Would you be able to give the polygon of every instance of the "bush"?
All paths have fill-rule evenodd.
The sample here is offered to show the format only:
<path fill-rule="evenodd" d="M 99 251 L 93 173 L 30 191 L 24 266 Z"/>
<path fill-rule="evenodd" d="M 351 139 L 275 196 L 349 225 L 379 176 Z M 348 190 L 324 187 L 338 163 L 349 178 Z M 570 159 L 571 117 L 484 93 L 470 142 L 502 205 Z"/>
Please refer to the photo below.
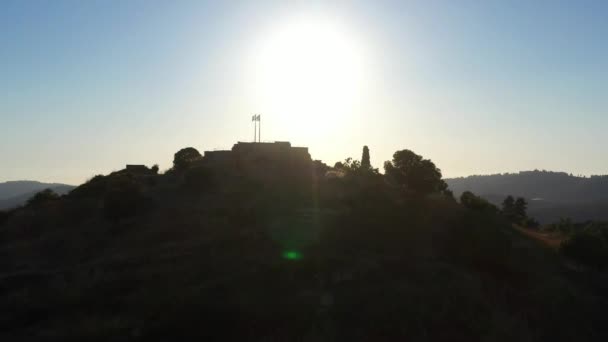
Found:
<path fill-rule="evenodd" d="M 601 236 L 585 230 L 573 234 L 570 238 L 562 242 L 560 249 L 560 253 L 569 258 L 582 264 L 599 269 L 605 268 L 608 264 L 608 247 L 605 240 Z"/>

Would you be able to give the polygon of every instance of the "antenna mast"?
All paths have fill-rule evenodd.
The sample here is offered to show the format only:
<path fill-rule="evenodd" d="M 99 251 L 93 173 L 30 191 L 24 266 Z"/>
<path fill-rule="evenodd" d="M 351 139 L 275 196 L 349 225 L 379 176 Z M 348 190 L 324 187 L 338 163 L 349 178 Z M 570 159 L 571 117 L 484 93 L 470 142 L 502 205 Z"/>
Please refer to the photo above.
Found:
<path fill-rule="evenodd" d="M 254 143 L 257 142 L 261 142 L 261 114 L 254 114 L 252 117 L 252 121 L 254 121 Z"/>
<path fill-rule="evenodd" d="M 257 140 L 257 115 L 254 114 L 252 117 L 252 121 L 254 122 L 254 144 Z"/>

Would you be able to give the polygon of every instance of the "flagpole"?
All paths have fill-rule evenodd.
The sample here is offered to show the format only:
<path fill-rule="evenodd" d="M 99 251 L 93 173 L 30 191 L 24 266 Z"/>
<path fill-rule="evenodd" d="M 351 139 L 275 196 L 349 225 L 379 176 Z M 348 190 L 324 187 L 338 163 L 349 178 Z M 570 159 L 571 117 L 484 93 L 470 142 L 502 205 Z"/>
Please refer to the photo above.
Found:
<path fill-rule="evenodd" d="M 258 114 L 258 119 L 259 123 L 258 128 L 258 141 L 261 142 L 261 116 L 262 115 Z"/>

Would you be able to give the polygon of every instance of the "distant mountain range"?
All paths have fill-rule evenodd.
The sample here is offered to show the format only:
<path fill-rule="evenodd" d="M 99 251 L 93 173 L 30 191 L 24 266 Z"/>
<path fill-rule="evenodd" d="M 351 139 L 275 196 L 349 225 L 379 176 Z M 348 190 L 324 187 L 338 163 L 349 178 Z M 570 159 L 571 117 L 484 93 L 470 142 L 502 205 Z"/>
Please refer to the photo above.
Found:
<path fill-rule="evenodd" d="M 608 220 L 608 176 L 577 177 L 563 172 L 533 171 L 525 171 L 520 173 L 473 176 L 461 178 L 445 179 L 449 186 L 457 197 L 465 191 L 470 191 L 490 201 L 499 206 L 507 195 L 526 198 L 529 203 L 529 214 L 544 223 L 549 223 L 557 221 L 561 218 L 570 218 L 576 221 L 595 220 Z"/>
<path fill-rule="evenodd" d="M 45 189 L 49 188 L 59 194 L 64 194 L 70 191 L 75 187 L 71 185 L 56 183 L 45 183 L 34 181 L 10 181 L 8 182 L 0 183 L 0 210 L 13 208 L 23 204 L 30 198 L 38 192 Z"/>

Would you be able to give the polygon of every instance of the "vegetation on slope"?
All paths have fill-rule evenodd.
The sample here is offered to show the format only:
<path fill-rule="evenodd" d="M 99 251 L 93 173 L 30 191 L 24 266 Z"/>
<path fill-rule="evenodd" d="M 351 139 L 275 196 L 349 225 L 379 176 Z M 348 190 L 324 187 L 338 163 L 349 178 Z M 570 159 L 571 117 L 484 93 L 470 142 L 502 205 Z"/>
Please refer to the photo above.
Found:
<path fill-rule="evenodd" d="M 313 162 L 308 182 L 281 177 L 271 182 L 260 182 L 229 172 L 217 172 L 195 158 L 166 174 L 121 172 L 95 177 L 67 195 L 6 213 L 0 220 L 0 306 L 0 337 L 4 340 L 28 339 L 45 340 L 188 340 L 295 340 L 326 341 L 349 340 L 372 341 L 417 340 L 450 341 L 458 340 L 603 341 L 608 337 L 602 314 L 607 302 L 597 272 L 581 275 L 564 270 L 559 257 L 511 229 L 510 222 L 495 211 L 460 205 L 453 199 L 434 164 L 410 151 L 398 151 L 392 161 L 385 164 L 386 177 L 366 162 L 348 160 L 330 171 L 338 177 L 323 177 L 328 168 Z"/>

